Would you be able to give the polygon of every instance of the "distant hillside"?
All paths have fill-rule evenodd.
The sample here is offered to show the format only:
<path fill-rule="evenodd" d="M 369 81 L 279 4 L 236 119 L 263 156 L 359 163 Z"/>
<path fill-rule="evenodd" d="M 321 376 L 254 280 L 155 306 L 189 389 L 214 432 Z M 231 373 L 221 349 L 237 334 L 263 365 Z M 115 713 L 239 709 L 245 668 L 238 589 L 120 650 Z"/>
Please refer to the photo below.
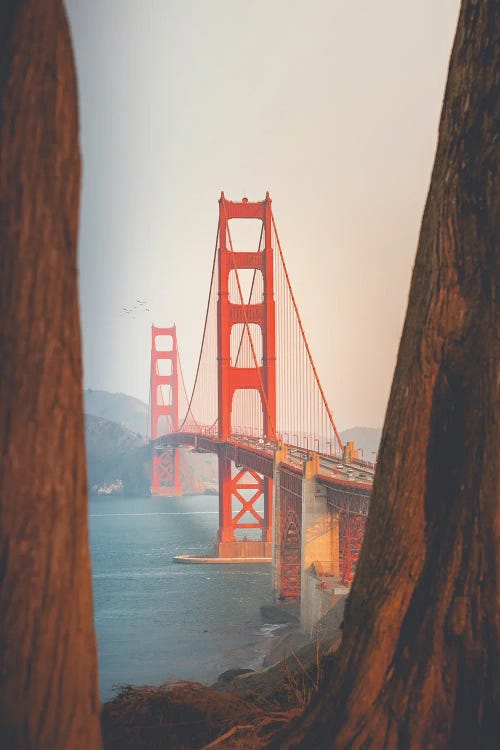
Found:
<path fill-rule="evenodd" d="M 85 425 L 88 481 L 90 493 L 95 494 L 106 485 L 115 487 L 115 491 L 119 488 L 124 494 L 149 494 L 150 480 L 151 453 L 147 441 L 130 430 L 115 422 L 91 415 L 85 414 Z"/>
<path fill-rule="evenodd" d="M 352 427 L 340 433 L 340 436 L 344 444 L 349 441 L 353 441 L 356 447 L 363 450 L 365 460 L 374 461 L 373 452 L 378 452 L 382 432 L 381 428 L 357 427 Z"/>
<path fill-rule="evenodd" d="M 148 405 L 140 400 L 130 396 L 120 393 L 111 393 L 106 391 L 87 389 L 84 392 L 84 413 L 103 418 L 117 423 L 127 428 L 136 434 L 145 435 L 147 431 Z"/>
<path fill-rule="evenodd" d="M 209 489 L 213 491 L 218 491 L 218 460 L 216 454 L 206 453 L 198 453 L 191 450 L 187 450 L 184 454 L 185 463 L 196 479 L 205 489 Z"/>
<path fill-rule="evenodd" d="M 88 482 L 90 494 L 119 494 L 144 496 L 149 495 L 151 483 L 151 448 L 146 439 L 117 423 L 94 415 L 85 414 L 85 424 Z M 181 448 L 180 468 L 181 482 L 186 494 L 203 492 L 207 489 L 214 491 L 217 485 L 217 460 L 215 455 L 194 453 L 189 449 Z"/>

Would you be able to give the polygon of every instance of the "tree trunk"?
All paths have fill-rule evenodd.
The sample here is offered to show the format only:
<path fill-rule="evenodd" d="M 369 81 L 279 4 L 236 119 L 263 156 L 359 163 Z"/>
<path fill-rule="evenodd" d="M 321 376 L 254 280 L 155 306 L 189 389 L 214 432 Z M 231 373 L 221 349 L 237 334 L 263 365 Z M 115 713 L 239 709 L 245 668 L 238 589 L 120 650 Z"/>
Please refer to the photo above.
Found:
<path fill-rule="evenodd" d="M 499 747 L 499 655 L 500 507 L 499 320 L 496 300 L 500 287 L 499 255 L 496 249 L 496 133 L 498 129 L 498 96 L 494 84 L 498 69 L 497 4 L 496 0 L 464 0 L 460 13 L 441 118 L 438 147 L 420 237 L 403 334 L 387 412 L 363 548 L 344 621 L 344 639 L 340 650 L 328 665 L 322 688 L 302 717 L 289 727 L 288 736 L 275 744 L 281 748 L 328 749 L 478 748 Z"/>
<path fill-rule="evenodd" d="M 2 0 L 0 7 L 0 571 L 0 746 L 7 749 L 60 750 L 96 750 L 101 747 L 95 635 L 94 637 L 87 520 L 86 476 L 82 406 L 81 364 L 76 257 L 80 180 L 80 166 L 76 80 L 68 25 L 61 0 Z"/>

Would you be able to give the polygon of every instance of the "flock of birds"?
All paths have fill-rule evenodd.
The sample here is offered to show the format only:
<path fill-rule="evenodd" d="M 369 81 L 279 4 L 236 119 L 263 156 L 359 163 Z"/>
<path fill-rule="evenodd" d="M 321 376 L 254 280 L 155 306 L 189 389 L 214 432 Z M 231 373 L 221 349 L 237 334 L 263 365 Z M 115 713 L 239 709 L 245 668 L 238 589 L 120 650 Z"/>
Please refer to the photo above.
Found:
<path fill-rule="evenodd" d="M 121 311 L 120 316 L 124 316 L 129 315 L 132 319 L 136 319 L 136 312 L 150 312 L 150 308 L 148 307 L 149 303 L 145 301 L 137 299 L 135 302 L 138 303 L 129 308 L 125 307 L 121 307 L 122 313 Z"/>

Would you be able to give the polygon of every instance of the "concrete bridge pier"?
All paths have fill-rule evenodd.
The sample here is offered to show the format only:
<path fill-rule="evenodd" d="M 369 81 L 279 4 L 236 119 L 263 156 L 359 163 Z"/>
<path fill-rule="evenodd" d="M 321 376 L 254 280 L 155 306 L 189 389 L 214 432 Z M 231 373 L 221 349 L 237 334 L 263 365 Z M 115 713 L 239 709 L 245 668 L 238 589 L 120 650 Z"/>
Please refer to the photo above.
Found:
<path fill-rule="evenodd" d="M 302 471 L 287 462 L 286 446 L 279 446 L 275 452 L 273 468 L 273 518 L 272 565 L 274 597 L 276 601 L 300 601 L 301 629 L 312 636 L 317 622 L 334 604 L 339 595 L 348 594 L 348 588 L 341 584 L 341 574 L 340 533 L 341 529 L 340 504 L 334 506 L 328 502 L 328 484 L 320 474 L 319 456 L 311 453 L 303 463 Z"/>
<path fill-rule="evenodd" d="M 311 454 L 303 465 L 302 498 L 301 572 L 300 601 L 301 627 L 303 631 L 312 635 L 316 622 L 332 607 L 339 588 L 339 521 L 338 512 L 327 503 L 327 487 L 321 484 L 319 477 L 319 457 Z"/>

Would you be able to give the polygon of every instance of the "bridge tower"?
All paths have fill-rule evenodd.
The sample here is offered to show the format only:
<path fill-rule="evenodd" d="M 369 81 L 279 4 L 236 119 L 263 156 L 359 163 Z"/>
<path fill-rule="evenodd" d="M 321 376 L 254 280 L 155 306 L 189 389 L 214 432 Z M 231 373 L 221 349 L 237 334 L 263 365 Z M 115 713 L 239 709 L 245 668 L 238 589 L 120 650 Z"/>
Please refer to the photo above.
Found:
<path fill-rule="evenodd" d="M 223 192 L 219 201 L 218 299 L 217 308 L 218 402 L 218 438 L 227 441 L 231 436 L 231 414 L 234 395 L 239 390 L 250 389 L 258 392 L 262 410 L 262 440 L 275 439 L 276 411 L 276 382 L 275 315 L 271 201 L 268 192 L 264 201 L 250 202 L 245 198 L 240 202 L 227 201 Z M 218 557 L 270 557 L 272 548 L 272 480 L 242 467 L 234 472 L 231 460 L 219 454 L 219 527 L 216 548 Z M 235 367 L 231 361 L 231 329 L 238 324 L 243 325 L 248 332 L 250 323 L 259 327 L 262 335 L 261 362 L 254 361 L 252 367 Z M 229 278 L 231 273 L 241 269 L 260 270 L 263 282 L 263 294 L 261 303 L 248 304 L 241 298 L 236 302 L 229 297 Z M 263 247 L 255 252 L 245 252 L 233 247 L 228 221 L 235 220 L 256 219 L 262 221 Z M 252 542 L 237 540 L 236 531 L 246 529 L 261 529 L 261 540 Z M 256 502 L 263 497 L 263 513 L 256 510 Z"/>
<path fill-rule="evenodd" d="M 176 431 L 178 427 L 178 355 L 176 329 L 175 325 L 168 328 L 162 328 L 152 325 L 150 389 L 150 432 L 152 441 Z M 175 496 L 183 494 L 180 479 L 179 454 L 178 448 L 165 446 L 160 448 L 153 445 L 151 495 Z M 159 349 L 157 345 L 157 337 L 166 337 L 170 339 L 169 349 Z"/>

